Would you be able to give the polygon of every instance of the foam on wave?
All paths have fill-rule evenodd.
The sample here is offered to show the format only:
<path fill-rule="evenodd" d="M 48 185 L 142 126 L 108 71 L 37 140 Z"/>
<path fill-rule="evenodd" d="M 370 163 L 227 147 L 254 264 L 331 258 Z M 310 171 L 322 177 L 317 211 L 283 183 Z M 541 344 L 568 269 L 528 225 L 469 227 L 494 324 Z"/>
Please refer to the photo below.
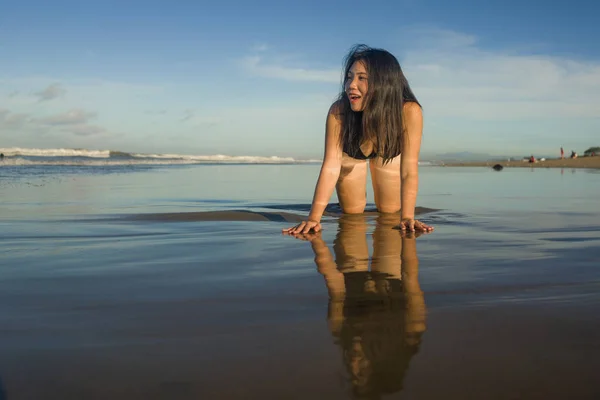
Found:
<path fill-rule="evenodd" d="M 108 158 L 111 153 L 107 150 L 99 150 L 77 149 L 68 149 L 64 148 L 52 149 L 22 148 L 15 147 L 13 148 L 0 148 L 0 153 L 1 153 L 8 157 L 20 156 L 41 157 L 79 157 L 102 158 Z"/>
<path fill-rule="evenodd" d="M 265 156 L 231 156 L 219 154 L 215 155 L 195 155 L 130 153 L 121 151 L 107 150 L 69 149 L 62 148 L 54 149 L 19 148 L 0 148 L 0 152 L 6 156 L 5 162 L 14 165 L 121 165 L 144 164 L 158 164 L 162 165 L 175 164 L 218 163 L 276 164 L 287 163 L 307 163 L 318 162 L 321 160 L 297 160 L 291 157 Z M 66 158 L 73 157 L 96 159 L 108 159 L 97 162 L 90 160 L 56 160 L 57 156 Z M 55 158 L 50 160 L 43 158 Z"/>
<path fill-rule="evenodd" d="M 135 158 L 150 159 L 163 159 L 208 162 L 223 162 L 256 163 L 286 163 L 299 162 L 292 157 L 282 157 L 272 156 L 268 157 L 260 156 L 242 156 L 212 155 L 190 155 L 168 154 L 150 154 L 132 153 L 131 157 Z"/>
<path fill-rule="evenodd" d="M 114 159 L 96 160 L 32 160 L 17 157 L 5 159 L 0 166 L 38 165 L 89 166 L 107 166 L 130 165 L 182 165 L 205 164 L 221 163 L 222 164 L 265 164 L 308 163 L 308 161 L 254 160 L 249 161 L 237 160 L 217 161 L 213 160 L 199 161 L 195 161 L 180 159 L 168 159 L 164 160 L 156 159 L 128 159 L 118 160 Z"/>

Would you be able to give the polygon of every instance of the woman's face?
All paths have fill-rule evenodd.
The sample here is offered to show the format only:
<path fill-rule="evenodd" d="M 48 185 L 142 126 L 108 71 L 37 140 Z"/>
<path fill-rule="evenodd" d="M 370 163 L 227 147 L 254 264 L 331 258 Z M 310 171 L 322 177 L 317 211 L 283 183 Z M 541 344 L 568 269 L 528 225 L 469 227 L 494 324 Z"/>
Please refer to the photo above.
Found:
<path fill-rule="evenodd" d="M 354 111 L 364 111 L 365 99 L 368 89 L 368 75 L 364 63 L 361 61 L 355 61 L 348 72 L 345 83 L 345 92 L 350 102 L 351 108 Z"/>

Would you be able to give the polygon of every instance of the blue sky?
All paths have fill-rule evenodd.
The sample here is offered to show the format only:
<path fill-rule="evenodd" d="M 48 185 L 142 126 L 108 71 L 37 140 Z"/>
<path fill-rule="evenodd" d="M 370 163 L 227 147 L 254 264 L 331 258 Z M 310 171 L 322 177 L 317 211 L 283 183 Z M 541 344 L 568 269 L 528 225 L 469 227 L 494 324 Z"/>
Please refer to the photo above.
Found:
<path fill-rule="evenodd" d="M 371 1 L 217 1 L 31 1 L 23 0 L 3 5 L 0 14 L 0 147 L 106 149 L 150 153 L 253 155 L 317 158 L 322 155 L 325 116 L 330 103 L 338 94 L 343 55 L 355 42 L 387 49 L 397 56 L 425 112 L 423 155 L 460 151 L 484 152 L 499 155 L 555 154 L 560 146 L 582 152 L 591 145 L 600 145 L 600 28 L 595 19 L 600 12 L 600 5 L 587 1 L 556 2 L 528 1 L 435 1 L 421 0 Z"/>

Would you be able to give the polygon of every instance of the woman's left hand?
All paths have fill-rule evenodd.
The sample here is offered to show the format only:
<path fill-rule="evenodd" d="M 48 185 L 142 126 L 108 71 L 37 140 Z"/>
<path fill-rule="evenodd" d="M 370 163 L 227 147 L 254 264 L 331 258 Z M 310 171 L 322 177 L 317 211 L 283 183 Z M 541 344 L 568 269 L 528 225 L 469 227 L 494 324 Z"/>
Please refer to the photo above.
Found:
<path fill-rule="evenodd" d="M 283 233 L 284 235 L 293 237 L 300 240 L 312 242 L 314 240 L 321 237 L 321 231 L 316 232 L 300 233 L 295 233 L 284 231 Z"/>
<path fill-rule="evenodd" d="M 417 232 L 432 232 L 435 228 L 415 219 L 403 218 L 398 226 L 394 228 L 402 231 Z"/>

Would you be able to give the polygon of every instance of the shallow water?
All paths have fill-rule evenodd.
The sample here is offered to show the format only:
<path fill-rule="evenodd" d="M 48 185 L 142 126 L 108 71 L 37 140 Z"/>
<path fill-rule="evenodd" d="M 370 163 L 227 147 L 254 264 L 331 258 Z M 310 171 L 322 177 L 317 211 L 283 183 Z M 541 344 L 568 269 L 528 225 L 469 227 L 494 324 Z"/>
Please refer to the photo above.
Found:
<path fill-rule="evenodd" d="M 390 220 L 373 215 L 326 219 L 322 236 L 297 239 L 279 233 L 291 223 L 276 220 L 254 221 L 168 221 L 148 217 L 162 213 L 192 213 L 220 210 L 306 214 L 319 165 L 204 165 L 127 171 L 24 174 L 0 185 L 0 399 L 81 398 L 149 399 L 326 398 L 379 398 L 594 399 L 600 392 L 596 377 L 600 363 L 597 333 L 600 323 L 600 213 L 598 209 L 600 173 L 577 170 L 504 170 L 422 167 L 419 205 L 439 210 L 421 216 L 437 230 L 417 238 L 403 238 Z"/>

